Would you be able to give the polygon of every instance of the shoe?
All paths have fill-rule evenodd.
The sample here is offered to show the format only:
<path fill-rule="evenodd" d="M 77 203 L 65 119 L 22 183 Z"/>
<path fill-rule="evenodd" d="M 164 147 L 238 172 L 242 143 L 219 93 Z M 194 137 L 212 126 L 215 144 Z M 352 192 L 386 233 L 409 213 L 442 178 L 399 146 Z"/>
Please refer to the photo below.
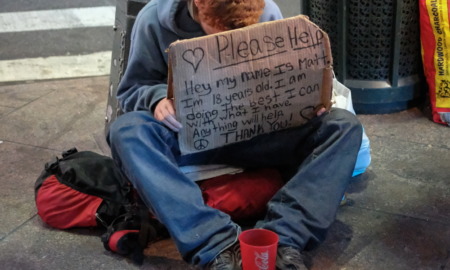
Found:
<path fill-rule="evenodd" d="M 299 250 L 292 247 L 286 246 L 279 246 L 277 250 L 276 267 L 277 270 L 308 270 L 304 263 L 303 256 Z"/>
<path fill-rule="evenodd" d="M 213 261 L 209 263 L 206 269 L 211 270 L 241 270 L 242 268 L 242 264 L 240 248 L 239 243 L 235 243 L 235 244 L 218 255 Z"/>

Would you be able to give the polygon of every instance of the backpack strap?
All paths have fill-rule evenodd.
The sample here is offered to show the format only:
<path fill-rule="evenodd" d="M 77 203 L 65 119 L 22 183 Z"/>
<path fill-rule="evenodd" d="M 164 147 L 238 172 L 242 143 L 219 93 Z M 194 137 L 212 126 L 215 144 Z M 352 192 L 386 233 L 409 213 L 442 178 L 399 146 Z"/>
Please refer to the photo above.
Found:
<path fill-rule="evenodd" d="M 144 258 L 143 252 L 149 243 L 168 237 L 168 233 L 164 226 L 158 221 L 156 219 L 150 218 L 148 210 L 144 205 L 136 204 L 124 214 L 116 218 L 107 228 L 106 233 L 102 235 L 101 239 L 106 250 L 111 251 L 126 256 L 130 256 L 131 260 L 138 265 L 142 265 Z"/>
<path fill-rule="evenodd" d="M 65 151 L 62 153 L 62 157 L 65 158 L 73 154 L 78 152 L 77 148 L 74 147 L 70 149 Z"/>

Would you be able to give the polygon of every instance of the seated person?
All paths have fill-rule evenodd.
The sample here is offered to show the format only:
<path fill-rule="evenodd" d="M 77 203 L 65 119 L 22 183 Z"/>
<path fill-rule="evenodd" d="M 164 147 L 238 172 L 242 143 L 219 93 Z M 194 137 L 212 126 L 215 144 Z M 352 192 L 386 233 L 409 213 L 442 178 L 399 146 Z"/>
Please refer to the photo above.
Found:
<path fill-rule="evenodd" d="M 350 181 L 361 142 L 362 126 L 353 114 L 343 109 L 319 110 L 316 117 L 304 125 L 272 133 L 260 135 L 250 140 L 195 154 L 181 155 L 177 139 L 177 132 L 183 128 L 176 118 L 173 101 L 166 98 L 167 89 L 168 61 L 166 50 L 172 42 L 181 39 L 193 38 L 247 26 L 253 24 L 282 18 L 280 10 L 272 0 L 154 0 L 145 6 L 138 16 L 132 32 L 129 62 L 119 87 L 118 98 L 121 108 L 125 113 L 112 123 L 107 137 L 113 157 L 123 172 L 132 183 L 151 212 L 165 225 L 184 260 L 191 264 L 210 269 L 240 269 L 240 253 L 238 239 L 241 229 L 227 214 L 205 205 L 201 191 L 195 182 L 182 173 L 179 166 L 205 164 L 225 164 L 247 168 L 278 168 L 287 175 L 286 183 L 269 202 L 266 216 L 254 226 L 276 232 L 279 236 L 277 269 L 306 269 L 302 257 L 302 251 L 316 246 L 324 240 L 327 230 L 333 222 L 342 197 Z"/>

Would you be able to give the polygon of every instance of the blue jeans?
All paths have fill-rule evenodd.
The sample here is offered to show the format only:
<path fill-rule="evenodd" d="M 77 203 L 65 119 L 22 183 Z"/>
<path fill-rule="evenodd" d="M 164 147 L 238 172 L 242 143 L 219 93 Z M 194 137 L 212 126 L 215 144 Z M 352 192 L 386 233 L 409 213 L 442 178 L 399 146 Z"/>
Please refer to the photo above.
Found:
<path fill-rule="evenodd" d="M 196 183 L 188 178 L 180 170 L 178 166 L 200 164 L 228 164 L 243 167 L 274 167 L 282 169 L 289 177 L 288 182 L 270 201 L 265 219 L 257 222 L 256 227 L 266 228 L 279 234 L 280 240 L 279 244 L 304 249 L 324 241 L 326 231 L 333 222 L 341 199 L 349 183 L 355 164 L 361 142 L 362 128 L 356 117 L 349 112 L 341 109 L 334 109 L 329 112 L 313 119 L 303 126 L 258 136 L 250 140 L 203 152 L 181 156 L 176 134 L 154 119 L 149 112 L 141 111 L 127 113 L 121 116 L 111 125 L 108 136 L 108 142 L 111 148 L 113 157 L 137 190 L 146 205 L 167 228 L 183 258 L 191 264 L 205 265 L 222 251 L 237 241 L 241 229 L 228 215 L 204 204 L 201 191 Z"/>

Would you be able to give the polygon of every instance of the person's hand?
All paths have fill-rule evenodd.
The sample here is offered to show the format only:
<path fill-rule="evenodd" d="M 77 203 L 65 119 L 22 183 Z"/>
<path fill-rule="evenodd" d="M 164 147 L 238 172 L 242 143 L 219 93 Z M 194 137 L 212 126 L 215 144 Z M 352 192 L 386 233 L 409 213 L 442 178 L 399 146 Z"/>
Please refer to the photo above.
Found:
<path fill-rule="evenodd" d="M 156 119 L 164 123 L 167 127 L 176 132 L 180 132 L 179 131 L 182 127 L 181 123 L 176 120 L 175 115 L 175 110 L 173 102 L 173 100 L 165 98 L 161 100 L 160 100 L 156 106 L 154 111 L 154 115 Z"/>

